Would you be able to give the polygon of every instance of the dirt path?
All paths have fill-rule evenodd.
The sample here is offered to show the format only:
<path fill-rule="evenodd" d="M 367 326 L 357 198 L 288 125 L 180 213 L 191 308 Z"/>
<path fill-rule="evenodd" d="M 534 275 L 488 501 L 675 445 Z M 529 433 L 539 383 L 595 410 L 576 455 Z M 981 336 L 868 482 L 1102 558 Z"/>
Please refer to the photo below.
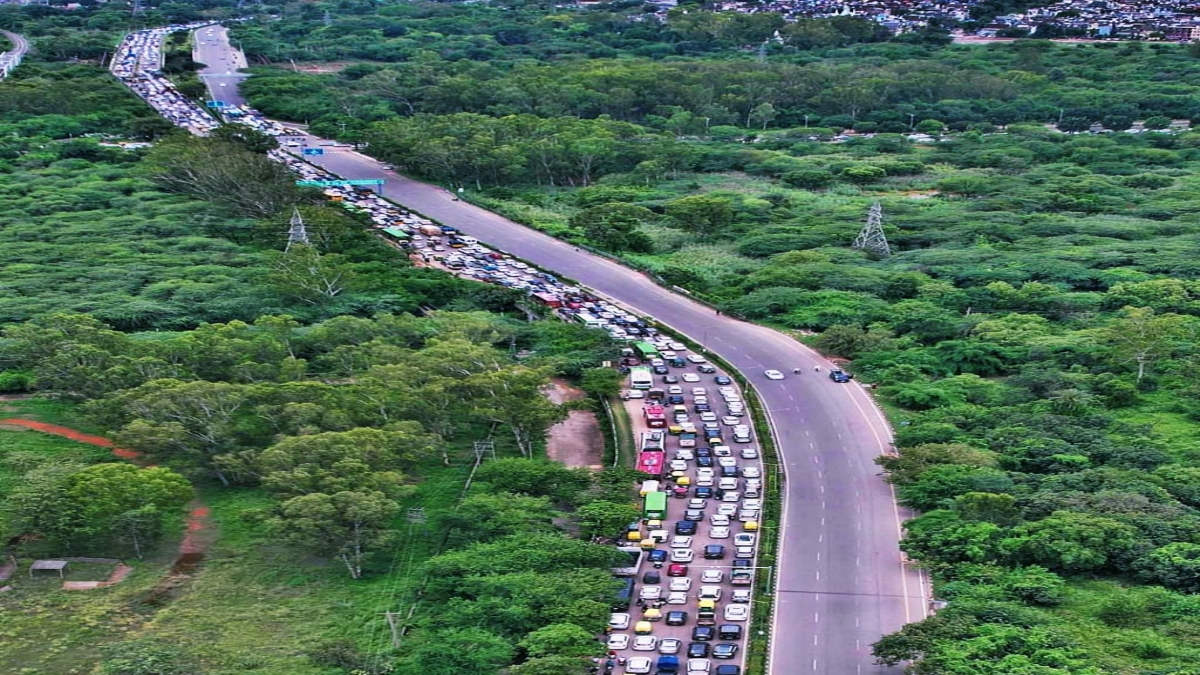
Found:
<path fill-rule="evenodd" d="M 212 545 L 216 537 L 208 507 L 198 500 L 193 500 L 189 505 L 188 517 L 185 522 L 185 535 L 179 546 L 179 553 L 168 577 L 151 591 L 151 596 L 160 599 L 170 594 L 173 589 L 179 586 L 183 578 L 190 576 L 204 559 L 206 550 Z M 110 448 L 115 456 L 128 460 L 136 460 L 142 455 L 135 451 L 115 447 L 112 441 L 104 437 L 87 434 L 66 427 L 20 418 L 0 419 L 0 429 L 28 429 L 63 437 L 79 442 L 101 447 Z M 120 564 L 106 582 L 66 582 L 73 585 L 67 590 L 84 590 L 112 585 L 124 580 L 133 569 Z"/>
<path fill-rule="evenodd" d="M 571 411 L 566 420 L 551 427 L 547 435 L 547 454 L 549 459 L 561 462 L 570 468 L 586 468 L 597 470 L 603 469 L 604 437 L 596 413 L 589 411 Z M 554 379 L 549 387 L 544 390 L 547 397 L 556 404 L 582 399 L 587 396 L 583 391 L 560 379 Z"/>

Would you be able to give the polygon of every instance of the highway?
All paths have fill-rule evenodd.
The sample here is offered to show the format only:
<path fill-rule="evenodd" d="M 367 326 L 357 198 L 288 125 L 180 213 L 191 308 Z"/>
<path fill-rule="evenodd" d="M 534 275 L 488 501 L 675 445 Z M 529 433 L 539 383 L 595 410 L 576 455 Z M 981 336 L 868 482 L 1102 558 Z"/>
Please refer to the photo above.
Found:
<path fill-rule="evenodd" d="M 494 247 L 576 281 L 686 335 L 740 370 L 755 387 L 771 419 L 786 478 L 778 569 L 771 581 L 777 597 L 770 658 L 771 675 L 816 675 L 899 674 L 903 668 L 878 666 L 870 654 L 870 645 L 885 634 L 926 616 L 928 592 L 924 575 L 907 568 L 897 545 L 906 513 L 896 507 L 893 490 L 882 480 L 872 459 L 890 449 L 891 433 L 884 417 L 861 385 L 833 383 L 825 374 L 832 367 L 815 352 L 775 330 L 736 320 L 659 286 L 643 275 L 465 202 L 455 200 L 448 191 L 386 170 L 377 161 L 344 147 L 331 147 L 326 140 L 306 137 L 308 146 L 325 148 L 325 155 L 305 158 L 347 179 L 385 179 L 384 197 L 454 227 Z M 227 43 L 215 47 L 226 63 L 238 58 Z M 762 375 L 767 368 L 786 372 L 786 379 L 772 382 Z M 237 87 L 236 79 L 224 89 Z"/>
<path fill-rule="evenodd" d="M 10 40 L 15 47 L 11 50 L 6 52 L 0 53 L 0 78 L 7 76 L 11 71 L 19 65 L 24 55 L 28 52 L 30 45 L 28 41 L 21 35 L 0 29 L 0 33 Z"/>
<path fill-rule="evenodd" d="M 241 105 L 245 103 L 238 90 L 238 84 L 250 75 L 238 72 L 247 66 L 244 54 L 239 50 L 231 49 L 226 26 L 214 25 L 201 28 L 193 32 L 193 60 L 205 66 L 198 72 L 209 90 L 210 100 L 222 101 L 230 105 Z"/>

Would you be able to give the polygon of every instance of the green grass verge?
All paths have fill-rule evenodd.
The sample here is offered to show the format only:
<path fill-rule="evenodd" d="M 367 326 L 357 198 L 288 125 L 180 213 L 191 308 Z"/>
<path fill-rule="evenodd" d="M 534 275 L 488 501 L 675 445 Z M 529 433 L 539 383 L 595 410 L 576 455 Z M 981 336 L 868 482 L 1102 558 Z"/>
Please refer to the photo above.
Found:
<path fill-rule="evenodd" d="M 612 421 L 616 428 L 616 462 L 618 466 L 632 467 L 636 458 L 636 451 L 632 423 L 624 404 L 619 398 L 613 398 L 608 407 L 612 414 Z M 606 457 L 606 462 L 611 465 L 613 457 Z"/>

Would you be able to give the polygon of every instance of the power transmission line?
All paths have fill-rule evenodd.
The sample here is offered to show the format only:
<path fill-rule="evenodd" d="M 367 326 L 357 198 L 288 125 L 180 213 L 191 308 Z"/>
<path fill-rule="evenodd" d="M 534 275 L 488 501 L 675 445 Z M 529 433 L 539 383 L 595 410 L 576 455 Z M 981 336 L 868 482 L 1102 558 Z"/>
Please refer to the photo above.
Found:
<path fill-rule="evenodd" d="M 288 240 L 285 252 L 289 251 L 293 244 L 298 244 L 309 245 L 310 243 L 307 233 L 305 224 L 299 211 L 298 207 L 294 207 L 293 215 L 290 221 L 290 225 L 288 233 Z"/>
<path fill-rule="evenodd" d="M 875 202 L 870 208 L 867 221 L 853 243 L 852 247 L 862 250 L 875 257 L 887 257 L 892 254 L 882 226 L 882 209 L 879 202 Z"/>

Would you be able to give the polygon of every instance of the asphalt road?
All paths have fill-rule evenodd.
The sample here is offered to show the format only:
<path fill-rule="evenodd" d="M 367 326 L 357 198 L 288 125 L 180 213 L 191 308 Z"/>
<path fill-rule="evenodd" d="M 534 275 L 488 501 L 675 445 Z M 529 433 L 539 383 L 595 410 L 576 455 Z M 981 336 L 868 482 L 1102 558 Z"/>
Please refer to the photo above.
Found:
<path fill-rule="evenodd" d="M 230 46 L 226 27 L 219 25 L 203 27 L 193 32 L 193 60 L 206 66 L 198 72 L 208 88 L 211 100 L 223 101 L 230 105 L 243 105 L 245 101 L 238 92 L 238 84 L 250 75 L 238 72 L 247 66 L 243 52 Z"/>
<path fill-rule="evenodd" d="M 0 54 L 0 76 L 6 75 L 21 59 L 28 51 L 30 44 L 23 36 L 8 31 L 0 30 L 0 33 L 9 39 L 14 45 L 13 49 Z"/>
<path fill-rule="evenodd" d="M 896 507 L 893 491 L 880 477 L 873 458 L 889 450 L 891 433 L 883 415 L 859 384 L 836 384 L 825 376 L 831 365 L 812 350 L 774 330 L 729 318 L 685 297 L 662 288 L 643 275 L 452 197 L 446 190 L 385 170 L 374 160 L 349 149 L 325 146 L 326 155 L 305 158 L 346 179 L 385 179 L 384 196 L 426 216 L 455 227 L 489 245 L 574 280 L 688 336 L 735 366 L 755 385 L 772 421 L 786 479 L 779 562 L 772 584 L 777 596 L 770 664 L 771 675 L 855 675 L 859 673 L 898 675 L 903 669 L 878 666 L 870 654 L 870 645 L 883 635 L 927 616 L 927 594 L 924 576 L 905 567 L 898 544 L 904 512 Z M 767 368 L 786 372 L 786 379 L 772 382 L 762 375 Z M 311 137 L 305 142 L 314 147 L 323 142 Z"/>

